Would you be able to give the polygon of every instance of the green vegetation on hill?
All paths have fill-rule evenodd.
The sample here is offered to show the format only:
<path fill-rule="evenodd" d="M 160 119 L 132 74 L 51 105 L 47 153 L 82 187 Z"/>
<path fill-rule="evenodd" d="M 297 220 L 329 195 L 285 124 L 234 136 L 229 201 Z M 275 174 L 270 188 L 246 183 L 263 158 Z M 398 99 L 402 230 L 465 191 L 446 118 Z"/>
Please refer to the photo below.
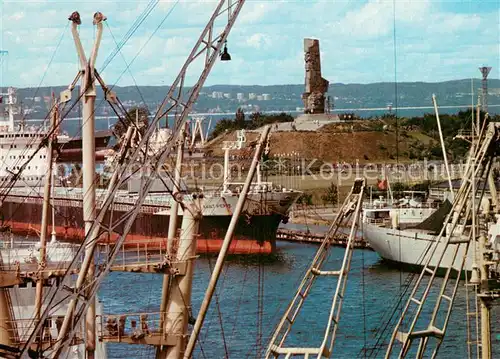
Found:
<path fill-rule="evenodd" d="M 291 115 L 283 112 L 279 114 L 263 114 L 259 112 L 256 112 L 249 115 L 249 120 L 246 120 L 244 112 L 240 109 L 238 109 L 234 119 L 225 118 L 219 121 L 216 125 L 210 136 L 212 139 L 226 132 L 244 129 L 250 130 L 258 128 L 268 124 L 280 123 L 293 121 L 294 119 Z"/>
<path fill-rule="evenodd" d="M 418 117 L 397 117 L 391 114 L 364 119 L 342 114 L 338 116 L 342 121 L 324 126 L 318 130 L 316 134 L 346 134 L 342 137 L 348 147 L 357 146 L 362 143 L 366 152 L 361 151 L 361 157 L 355 157 L 366 161 L 384 158 L 405 160 L 421 160 L 425 159 L 438 160 L 443 158 L 436 118 L 434 114 L 428 114 Z M 454 161 L 464 160 L 469 147 L 468 142 L 455 138 L 461 130 L 470 131 L 473 117 L 471 109 L 453 114 L 446 114 L 440 115 L 441 126 L 449 160 Z M 259 113 L 252 113 L 247 121 L 243 112 L 239 109 L 234 119 L 225 119 L 218 122 L 212 134 L 212 138 L 230 132 L 241 129 L 254 129 L 267 124 L 292 121 L 293 117 L 284 113 L 276 115 L 266 115 Z M 289 139 L 288 144 L 289 148 L 279 148 L 286 153 L 297 149 L 292 146 L 297 146 L 315 133 L 305 131 L 303 135 L 297 131 L 295 137 Z M 359 142 L 353 143 L 353 137 L 348 134 L 357 134 L 361 141 L 365 138 L 360 136 L 370 136 L 376 143 Z M 486 121 L 500 121 L 500 115 L 489 116 Z M 486 116 L 481 111 L 480 116 L 480 122 L 484 124 Z M 376 155 L 370 145 L 374 145 L 376 150 L 382 157 Z M 311 146 L 320 146 L 320 141 L 314 141 Z M 354 147 L 352 152 L 354 156 Z"/>
<path fill-rule="evenodd" d="M 435 115 L 427 114 L 422 117 L 416 117 L 405 119 L 401 119 L 400 123 L 401 129 L 401 135 L 405 137 L 411 137 L 413 142 L 408 157 L 413 158 L 420 159 L 424 157 L 432 159 L 442 159 L 443 156 L 439 138 L 438 126 Z M 471 131 L 473 118 L 471 109 L 465 111 L 461 111 L 456 114 L 450 115 L 446 114 L 440 115 L 440 122 L 446 149 L 450 160 L 455 161 L 464 159 L 469 147 L 468 142 L 456 138 L 460 131 Z M 480 124 L 491 121 L 500 121 L 500 116 L 486 117 L 484 112 L 480 112 Z M 424 141 L 412 135 L 416 133 L 422 133 L 433 140 L 429 142 Z"/>

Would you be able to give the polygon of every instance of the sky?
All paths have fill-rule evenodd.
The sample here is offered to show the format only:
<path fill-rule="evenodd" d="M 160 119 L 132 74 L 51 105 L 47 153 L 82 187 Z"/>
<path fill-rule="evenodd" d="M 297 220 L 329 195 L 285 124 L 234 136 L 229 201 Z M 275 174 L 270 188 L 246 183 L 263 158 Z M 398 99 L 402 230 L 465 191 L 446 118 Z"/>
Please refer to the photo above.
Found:
<path fill-rule="evenodd" d="M 233 61 L 216 63 L 205 85 L 225 84 L 244 85 L 299 84 L 304 82 L 303 37 L 320 39 L 323 76 L 332 83 L 358 83 L 423 81 L 434 82 L 467 78 L 480 78 L 479 66 L 492 66 L 491 78 L 500 78 L 500 0 L 284 0 L 255 1 L 247 0 L 229 36 L 228 47 Z M 78 10 L 82 18 L 80 33 L 85 50 L 90 53 L 95 34 L 92 18 L 94 11 L 100 11 L 107 17 L 96 67 L 108 85 L 168 85 L 174 79 L 207 22 L 217 2 L 213 0 L 161 0 L 107 66 L 103 65 L 140 15 L 155 0 L 123 0 L 79 1 L 49 0 L 41 1 L 19 0 L 14 1 L 0 0 L 0 49 L 9 53 L 0 56 L 0 84 L 18 87 L 67 85 L 72 82 L 79 68 L 68 19 L 71 12 Z M 194 85 L 202 66 L 196 65 L 187 75 L 187 84 Z"/>

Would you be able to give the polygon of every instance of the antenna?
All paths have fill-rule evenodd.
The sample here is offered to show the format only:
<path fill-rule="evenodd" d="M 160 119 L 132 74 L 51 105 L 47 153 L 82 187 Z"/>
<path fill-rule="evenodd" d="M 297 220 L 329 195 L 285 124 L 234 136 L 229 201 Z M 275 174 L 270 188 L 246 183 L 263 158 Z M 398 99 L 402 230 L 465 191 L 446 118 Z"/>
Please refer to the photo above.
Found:
<path fill-rule="evenodd" d="M 3 82 L 4 78 L 3 74 L 4 72 L 3 64 L 8 60 L 8 51 L 4 50 L 0 50 L 0 93 L 3 86 Z M 4 56 L 7 59 L 7 60 L 4 60 Z"/>
<path fill-rule="evenodd" d="M 479 69 L 482 74 L 482 89 L 481 104 L 484 112 L 488 112 L 488 76 L 492 68 L 493 67 L 488 67 L 484 66 L 479 68 Z"/>

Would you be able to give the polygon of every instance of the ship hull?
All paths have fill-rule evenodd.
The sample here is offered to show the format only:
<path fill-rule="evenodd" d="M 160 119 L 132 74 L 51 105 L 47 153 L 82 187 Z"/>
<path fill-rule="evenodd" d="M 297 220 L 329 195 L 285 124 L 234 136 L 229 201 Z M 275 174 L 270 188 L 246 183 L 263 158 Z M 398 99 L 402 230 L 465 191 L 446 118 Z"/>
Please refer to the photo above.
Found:
<path fill-rule="evenodd" d="M 286 217 L 286 211 L 294 201 L 295 196 L 286 196 L 286 200 L 266 201 L 247 200 L 243 213 L 238 220 L 229 253 L 241 255 L 252 254 L 271 254 L 275 252 L 276 232 L 280 222 Z M 199 234 L 197 241 L 197 252 L 201 254 L 213 254 L 218 253 L 230 222 L 236 202 L 233 197 L 227 198 L 219 197 L 205 200 L 204 215 L 200 221 Z M 133 224 L 125 241 L 125 248 L 147 247 L 151 249 L 165 249 L 167 239 L 170 207 L 162 205 L 154 207 L 150 205 L 142 207 Z M 40 222 L 42 207 L 41 199 L 33 197 L 18 197 L 9 195 L 0 208 L 0 219 L 5 229 L 9 229 L 12 233 L 25 236 L 38 235 L 40 228 Z M 84 237 L 83 213 L 81 200 L 56 198 L 54 202 L 55 210 L 55 231 L 61 240 L 72 242 L 81 242 Z M 119 218 L 134 208 L 131 204 L 122 203 L 114 205 L 113 212 L 113 218 Z M 123 225 L 119 225 L 111 235 L 107 234 L 100 237 L 100 243 L 113 243 L 123 231 Z M 105 223 L 109 223 L 110 212 L 106 214 Z M 178 221 L 178 231 L 182 222 L 182 214 Z M 49 225 L 49 232 L 53 227 Z"/>
<path fill-rule="evenodd" d="M 372 224 L 363 223 L 363 234 L 364 238 L 377 253 L 387 262 L 392 265 L 414 271 L 420 271 L 430 258 L 429 266 L 433 268 L 438 267 L 441 274 L 451 266 L 457 271 L 460 270 L 461 259 L 466 255 L 464 269 L 471 272 L 473 260 L 472 255 L 472 249 L 465 253 L 465 244 L 460 245 L 455 257 L 455 251 L 457 244 L 451 244 L 445 252 L 444 243 L 439 243 L 434 253 L 431 258 L 431 252 L 435 243 L 436 236 L 431 234 L 409 230 L 401 230 L 377 226 Z M 438 266 L 439 259 L 442 253 L 444 253 L 441 261 Z"/>

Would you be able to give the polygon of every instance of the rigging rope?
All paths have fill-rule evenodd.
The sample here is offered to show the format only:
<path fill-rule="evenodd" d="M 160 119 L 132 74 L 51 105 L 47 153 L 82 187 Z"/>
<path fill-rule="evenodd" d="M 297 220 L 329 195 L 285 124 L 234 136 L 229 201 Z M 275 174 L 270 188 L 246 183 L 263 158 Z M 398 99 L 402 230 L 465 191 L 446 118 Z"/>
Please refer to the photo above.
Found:
<path fill-rule="evenodd" d="M 126 66 L 125 70 L 122 71 L 118 78 L 115 82 L 115 85 L 113 85 L 109 88 L 114 88 L 116 84 L 121 78 L 125 72 L 129 70 L 130 67 L 134 62 L 145 47 L 160 28 L 171 14 L 179 2 L 181 0 L 176 0 L 175 2 L 161 21 L 145 42 L 138 51 L 127 66 Z"/>
<path fill-rule="evenodd" d="M 135 21 L 120 41 L 121 42 L 117 44 L 115 40 L 116 47 L 108 56 L 104 61 L 102 65 L 102 72 L 109 64 L 128 41 L 130 38 L 145 20 L 154 9 L 159 2 L 159 0 L 151 0 L 143 11 Z"/>
<path fill-rule="evenodd" d="M 134 85 L 140 96 L 142 101 L 146 107 L 147 109 L 147 103 L 137 83 L 135 78 L 132 73 L 126 60 L 123 54 L 120 50 L 118 50 L 122 58 L 131 77 L 134 83 Z M 117 46 L 118 49 L 118 45 L 109 25 L 106 22 L 106 26 L 107 26 L 113 40 Z"/>
<path fill-rule="evenodd" d="M 261 257 L 259 257 L 258 272 L 258 289 L 257 312 L 257 331 L 256 336 L 257 334 L 256 347 L 256 357 L 259 358 L 262 356 L 263 347 L 262 343 L 263 335 L 263 317 L 264 303 L 263 299 L 264 295 L 264 268 L 261 261 Z"/>
<path fill-rule="evenodd" d="M 362 264 L 361 268 L 362 282 L 362 306 L 363 328 L 363 358 L 366 358 L 367 336 L 366 316 L 366 308 L 365 285 L 365 258 L 364 254 L 365 250 L 361 248 L 361 258 Z M 361 229 L 361 233 L 364 233 L 364 223 L 360 217 L 359 221 L 361 222 L 361 226 L 359 226 Z"/>
<path fill-rule="evenodd" d="M 225 335 L 225 333 L 223 325 L 222 313 L 221 313 L 219 297 L 218 291 L 215 291 L 214 294 L 217 314 L 221 332 L 225 355 L 224 359 L 229 359 L 229 352 Z M 208 258 L 209 271 L 211 275 L 213 271 L 213 269 L 210 257 L 208 257 Z M 227 274 L 227 267 L 225 271 L 225 277 Z M 207 330 L 207 336 L 208 334 L 208 328 Z"/>
<path fill-rule="evenodd" d="M 395 115 L 396 139 L 396 163 L 399 171 L 399 130 L 398 107 L 398 91 L 397 68 L 397 45 L 396 6 L 396 0 L 393 0 L 393 47 L 394 69 L 394 93 Z M 399 262 L 401 262 L 402 254 L 400 228 L 398 224 L 398 246 Z M 403 274 L 401 269 L 400 272 L 399 278 L 399 282 L 400 294 L 402 290 L 403 280 Z M 400 311 L 400 315 L 403 315 L 404 306 L 401 306 Z"/>

